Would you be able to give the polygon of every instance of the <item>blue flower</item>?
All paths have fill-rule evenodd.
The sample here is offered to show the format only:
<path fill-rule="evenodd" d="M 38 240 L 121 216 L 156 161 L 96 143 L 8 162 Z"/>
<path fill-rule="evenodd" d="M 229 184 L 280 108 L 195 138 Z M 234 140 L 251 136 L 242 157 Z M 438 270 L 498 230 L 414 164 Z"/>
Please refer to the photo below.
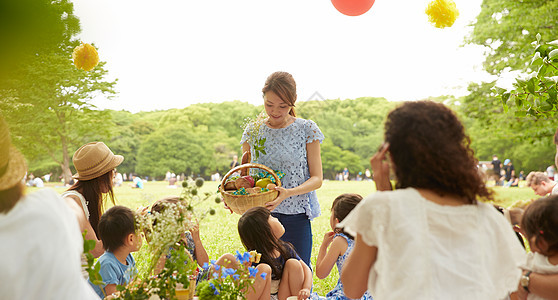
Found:
<path fill-rule="evenodd" d="M 263 273 L 260 275 L 263 280 L 265 280 L 267 275 L 267 273 Z"/>
<path fill-rule="evenodd" d="M 243 257 L 241 253 L 237 250 L 236 249 L 236 253 L 235 257 L 240 263 L 244 263 L 243 261 Z"/>
<path fill-rule="evenodd" d="M 245 252 L 243 255 L 244 262 L 248 262 L 250 261 L 250 257 L 251 257 L 249 252 Z"/>
<path fill-rule="evenodd" d="M 249 276 L 251 277 L 255 277 L 257 273 L 258 272 L 256 268 L 252 267 L 249 267 Z"/>
<path fill-rule="evenodd" d="M 227 276 L 231 276 L 236 273 L 236 270 L 232 268 L 223 268 L 223 273 Z"/>
<path fill-rule="evenodd" d="M 210 260 L 211 264 L 216 264 L 216 260 Z"/>
<path fill-rule="evenodd" d="M 210 286 L 213 290 L 214 291 L 214 295 L 219 295 L 219 291 L 218 290 L 212 282 L 209 283 Z"/>
<path fill-rule="evenodd" d="M 205 271 L 206 270 L 209 268 L 209 264 L 206 262 L 205 262 L 202 267 Z"/>
<path fill-rule="evenodd" d="M 241 277 L 237 274 L 235 274 L 233 275 L 232 276 L 234 280 L 239 280 L 240 278 Z"/>
<path fill-rule="evenodd" d="M 219 278 L 219 275 L 216 271 L 215 273 L 214 271 L 213 276 L 215 279 Z"/>
<path fill-rule="evenodd" d="M 214 265 L 214 269 L 217 270 L 219 270 L 221 266 L 219 265 Z"/>

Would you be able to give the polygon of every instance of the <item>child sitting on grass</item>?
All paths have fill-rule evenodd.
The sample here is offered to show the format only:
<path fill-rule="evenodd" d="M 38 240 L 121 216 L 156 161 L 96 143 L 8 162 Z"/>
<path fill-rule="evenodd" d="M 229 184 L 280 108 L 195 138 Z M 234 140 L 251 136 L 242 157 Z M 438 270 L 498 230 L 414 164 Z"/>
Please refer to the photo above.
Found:
<path fill-rule="evenodd" d="M 264 290 L 272 295 L 272 298 L 285 299 L 290 296 L 298 296 L 298 299 L 305 299 L 309 297 L 312 284 L 312 273 L 310 269 L 306 264 L 298 255 L 290 243 L 280 240 L 281 236 L 285 233 L 285 229 L 278 219 L 272 216 L 269 210 L 263 207 L 254 207 L 244 213 L 238 222 L 238 231 L 243 244 L 248 251 L 254 250 L 261 254 L 260 264 L 265 264 L 269 266 L 271 270 L 271 286 L 265 285 Z"/>
<path fill-rule="evenodd" d="M 340 277 L 343 265 L 346 259 L 354 246 L 354 237 L 340 228 L 336 228 L 337 224 L 343 220 L 363 198 L 359 195 L 346 193 L 339 196 L 334 200 L 331 210 L 330 224 L 332 231 L 325 233 L 323 241 L 320 247 L 316 262 L 316 276 L 321 279 L 326 278 L 330 273 L 335 263 Z M 325 298 L 319 296 L 315 293 L 312 294 L 312 299 L 339 299 L 343 300 L 348 299 L 343 292 L 343 285 L 339 279 L 334 289 L 327 293 Z M 368 300 L 372 299 L 371 295 L 367 292 L 359 299 L 364 299 Z"/>
<path fill-rule="evenodd" d="M 116 285 L 125 285 L 129 283 L 137 273 L 134 259 L 131 253 L 139 250 L 141 246 L 141 237 L 136 234 L 135 221 L 134 213 L 129 208 L 122 206 L 114 206 L 108 210 L 101 216 L 98 227 L 99 235 L 106 253 L 99 257 L 98 262 L 100 265 L 100 272 L 103 282 L 102 287 L 89 282 L 101 299 L 116 292 Z"/>
<path fill-rule="evenodd" d="M 525 295 L 527 299 L 547 299 L 553 293 L 540 288 L 536 290 L 529 284 L 531 273 L 544 274 L 558 274 L 558 195 L 552 195 L 535 201 L 525 209 L 521 223 L 521 229 L 530 246 L 531 252 L 528 254 L 526 262 L 522 267 L 524 269 L 523 276 L 520 282 L 517 293 L 518 299 L 524 299 Z"/>
<path fill-rule="evenodd" d="M 197 262 L 198 266 L 203 266 L 205 263 L 209 263 L 209 258 L 207 253 L 202 243 L 199 233 L 199 222 L 188 231 L 184 232 L 181 236 L 181 240 L 180 242 L 184 244 L 188 250 L 193 260 Z M 156 213 L 160 213 L 164 211 L 167 206 L 172 205 L 176 205 L 180 201 L 179 197 L 175 196 L 171 196 L 159 200 L 154 203 L 151 209 L 152 214 Z M 163 255 L 159 261 L 155 269 L 155 274 L 158 274 L 163 268 L 165 264 L 167 257 L 166 255 Z M 197 281 L 199 281 L 201 275 L 200 274 Z"/>

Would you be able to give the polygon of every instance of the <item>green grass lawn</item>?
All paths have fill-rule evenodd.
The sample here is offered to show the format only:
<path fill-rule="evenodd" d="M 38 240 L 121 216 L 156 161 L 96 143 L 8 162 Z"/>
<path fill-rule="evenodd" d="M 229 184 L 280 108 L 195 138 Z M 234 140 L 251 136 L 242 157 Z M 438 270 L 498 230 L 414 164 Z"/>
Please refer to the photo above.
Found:
<path fill-rule="evenodd" d="M 236 226 L 240 215 L 232 214 L 220 204 L 215 203 L 213 196 L 208 201 L 200 203 L 194 210 L 201 212 L 209 208 L 215 208 L 216 215 L 208 215 L 201 221 L 200 230 L 202 241 L 211 259 L 216 259 L 224 253 L 233 253 L 237 250 L 242 251 L 243 247 L 238 236 Z M 336 197 L 344 192 L 357 193 L 365 196 L 375 191 L 374 183 L 370 181 L 353 181 L 349 182 L 325 181 L 317 192 L 321 207 L 322 215 L 312 222 L 313 240 L 312 265 L 315 266 L 316 258 L 324 233 L 331 230 L 329 222 L 331 204 Z M 181 188 L 174 189 L 168 188 L 166 182 L 146 182 L 144 190 L 133 189 L 126 185 L 119 187 L 115 187 L 115 193 L 117 204 L 129 207 L 134 210 L 140 206 L 146 206 L 165 196 L 180 195 Z M 505 206 L 509 206 L 516 201 L 535 198 L 537 197 L 530 188 L 511 188 L 495 187 L 496 199 L 495 203 Z M 323 296 L 336 285 L 338 278 L 338 273 L 335 267 L 324 281 L 314 277 L 314 290 Z M 149 258 L 147 253 L 140 251 L 134 254 L 140 270 Z M 216 193 L 218 183 L 206 181 L 201 190 L 202 193 L 207 192 Z M 57 192 L 62 193 L 66 189 L 51 183 L 46 186 L 54 188 Z M 28 188 L 33 191 L 36 188 Z"/>

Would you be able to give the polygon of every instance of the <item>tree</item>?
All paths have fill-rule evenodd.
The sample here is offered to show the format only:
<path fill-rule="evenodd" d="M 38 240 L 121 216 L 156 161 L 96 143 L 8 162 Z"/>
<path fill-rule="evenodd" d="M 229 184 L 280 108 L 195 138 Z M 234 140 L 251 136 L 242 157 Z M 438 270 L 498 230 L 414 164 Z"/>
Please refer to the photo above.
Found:
<path fill-rule="evenodd" d="M 65 182 L 69 182 L 71 174 L 70 165 L 70 156 L 82 144 L 104 137 L 110 137 L 109 130 L 113 125 L 108 111 L 100 111 L 89 101 L 97 94 L 113 94 L 115 81 L 109 82 L 104 79 L 107 73 L 102 61 L 94 70 L 87 72 L 74 68 L 71 59 L 71 54 L 74 47 L 80 43 L 72 37 L 80 31 L 79 23 L 73 13 L 73 4 L 66 1 L 55 1 L 49 3 L 57 8 L 58 16 L 64 25 L 64 39 L 53 46 L 37 48 L 31 57 L 18 67 L 14 77 L 8 82 L 2 82 L 0 94 L 0 109 L 5 112 L 6 118 L 11 127 L 15 145 L 30 159 L 46 154 L 61 167 Z"/>
<path fill-rule="evenodd" d="M 539 66 L 530 64 L 532 56 L 535 52 L 531 43 L 541 39 L 547 41 L 554 40 L 558 35 L 558 27 L 556 21 L 558 17 L 558 0 L 549 1 L 545 0 L 517 1 L 509 0 L 483 0 L 482 9 L 473 27 L 473 32 L 465 42 L 485 46 L 488 54 L 484 63 L 484 69 L 491 74 L 499 76 L 506 72 L 516 72 L 526 74 L 535 71 L 539 72 Z M 532 116 L 537 116 L 536 110 L 546 117 L 545 111 L 558 110 L 555 101 L 556 82 L 551 89 L 552 84 L 547 80 L 526 79 L 524 84 L 521 79 L 515 83 L 524 87 L 526 91 L 544 90 L 548 89 L 550 93 L 537 102 L 535 97 L 528 97 L 528 93 L 506 93 L 502 90 L 490 90 L 496 82 L 492 82 L 470 86 L 471 92 L 476 94 L 475 98 L 469 97 L 465 103 L 465 111 L 478 111 L 478 107 L 489 107 L 488 111 L 476 116 L 485 121 L 491 120 L 493 113 L 502 113 L 502 104 L 513 108 L 511 112 L 503 111 L 509 117 L 525 117 L 528 121 L 533 119 L 526 112 L 533 112 Z M 530 130 L 521 135 L 525 137 L 532 135 Z M 541 76 L 545 75 L 546 70 L 551 68 L 544 67 Z M 496 93 L 500 93 L 500 97 L 496 98 Z M 489 106 L 498 107 L 494 110 Z M 483 104 L 487 101 L 492 104 Z"/>
<path fill-rule="evenodd" d="M 472 146 L 481 159 L 488 160 L 493 153 L 511 158 L 527 156 L 514 151 L 532 149 L 533 145 L 543 146 L 544 152 L 541 156 L 553 157 L 552 150 L 546 146 L 558 124 L 555 118 L 537 118 L 537 114 L 525 114 L 532 107 L 540 107 L 548 98 L 536 102 L 525 94 L 518 97 L 512 95 L 513 91 L 501 98 L 505 91 L 494 89 L 496 81 L 477 84 L 469 84 L 469 94 L 458 101 L 462 103 L 457 108 L 468 124 L 468 128 L 473 142 Z M 481 11 L 474 24 L 472 34 L 466 39 L 467 43 L 485 46 L 487 55 L 484 64 L 484 69 L 491 74 L 498 76 L 508 72 L 512 73 L 527 74 L 534 70 L 530 63 L 535 49 L 531 43 L 536 40 L 539 33 L 542 41 L 553 41 L 558 35 L 558 1 L 534 0 L 527 1 L 497 0 L 484 0 Z M 542 85 L 534 79 L 528 85 L 517 82 L 527 90 L 538 90 Z M 539 164 L 532 160 L 524 159 L 530 169 Z"/>

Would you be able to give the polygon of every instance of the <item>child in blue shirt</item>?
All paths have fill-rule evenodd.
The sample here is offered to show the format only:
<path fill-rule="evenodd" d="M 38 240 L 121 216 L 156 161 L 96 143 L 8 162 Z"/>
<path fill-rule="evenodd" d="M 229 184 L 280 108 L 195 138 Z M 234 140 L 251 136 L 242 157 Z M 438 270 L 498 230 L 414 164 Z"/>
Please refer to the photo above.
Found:
<path fill-rule="evenodd" d="M 89 282 L 101 299 L 117 291 L 116 285 L 125 285 L 129 283 L 137 273 L 134 259 L 131 253 L 139 250 L 141 246 L 141 237 L 136 234 L 135 221 L 134 213 L 129 208 L 122 206 L 114 206 L 105 212 L 100 219 L 98 227 L 98 232 L 104 248 L 105 252 L 98 260 L 100 267 L 100 274 L 103 281 L 103 285 L 99 286 Z"/>

